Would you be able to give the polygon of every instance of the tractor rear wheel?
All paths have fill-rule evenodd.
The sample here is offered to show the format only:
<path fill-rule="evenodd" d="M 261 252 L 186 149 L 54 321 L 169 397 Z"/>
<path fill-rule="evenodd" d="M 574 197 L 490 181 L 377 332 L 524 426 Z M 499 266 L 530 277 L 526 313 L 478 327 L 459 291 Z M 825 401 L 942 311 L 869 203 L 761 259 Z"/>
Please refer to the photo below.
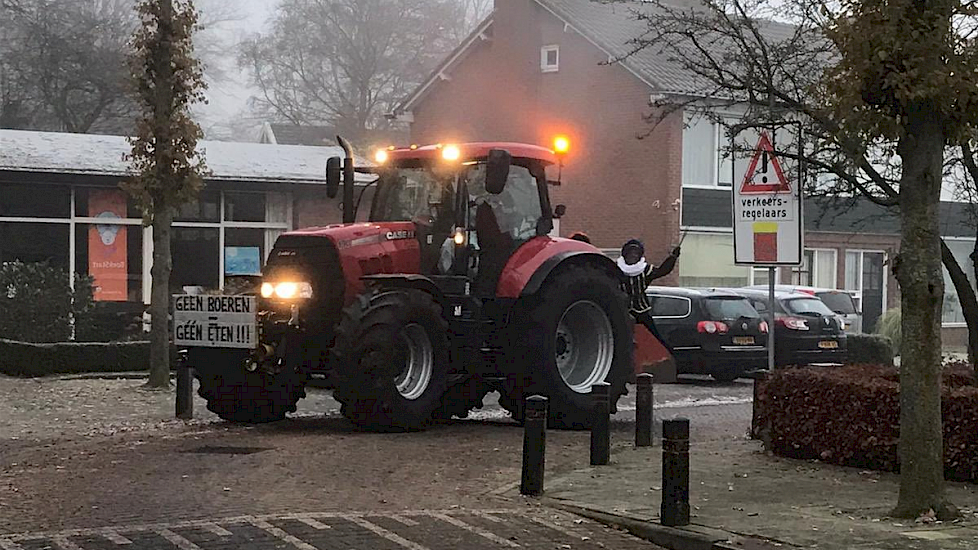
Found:
<path fill-rule="evenodd" d="M 591 407 L 590 390 L 592 385 L 599 382 L 610 383 L 609 396 L 612 413 L 620 396 L 627 392 L 625 385 L 632 371 L 633 323 L 628 312 L 627 297 L 619 288 L 617 279 L 599 267 L 585 266 L 568 266 L 551 276 L 540 293 L 518 307 L 516 329 L 509 341 L 513 353 L 511 363 L 519 370 L 510 373 L 510 389 L 500 401 L 518 421 L 522 419 L 522 407 L 526 397 L 535 394 L 547 396 L 549 400 L 549 424 L 554 427 L 568 429 L 587 429 L 590 425 Z"/>
<path fill-rule="evenodd" d="M 368 292 L 344 310 L 337 332 L 334 356 L 335 399 L 341 403 L 341 411 L 347 418 L 363 428 L 379 431 L 401 431 L 422 429 L 430 423 L 447 389 L 449 357 L 448 326 L 441 314 L 441 308 L 428 292 L 410 289 L 381 289 Z"/>
<path fill-rule="evenodd" d="M 264 423 L 283 420 L 288 412 L 295 412 L 298 400 L 306 396 L 305 387 L 307 376 L 296 369 L 287 369 L 275 374 L 258 370 L 250 372 L 243 367 L 248 356 L 247 351 L 194 348 L 188 352 L 188 364 L 193 367 L 199 383 L 198 394 L 207 400 L 207 408 L 224 420 L 243 423 Z"/>

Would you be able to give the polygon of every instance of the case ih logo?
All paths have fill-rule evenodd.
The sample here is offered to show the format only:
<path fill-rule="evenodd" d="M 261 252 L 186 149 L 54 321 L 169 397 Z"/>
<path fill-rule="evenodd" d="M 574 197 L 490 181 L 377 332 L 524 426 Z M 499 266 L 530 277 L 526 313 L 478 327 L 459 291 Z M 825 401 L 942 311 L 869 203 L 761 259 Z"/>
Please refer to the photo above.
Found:
<path fill-rule="evenodd" d="M 404 230 L 400 231 L 393 231 L 387 232 L 386 236 L 387 240 L 395 240 L 412 239 L 415 235 L 414 231 L 408 230 Z"/>

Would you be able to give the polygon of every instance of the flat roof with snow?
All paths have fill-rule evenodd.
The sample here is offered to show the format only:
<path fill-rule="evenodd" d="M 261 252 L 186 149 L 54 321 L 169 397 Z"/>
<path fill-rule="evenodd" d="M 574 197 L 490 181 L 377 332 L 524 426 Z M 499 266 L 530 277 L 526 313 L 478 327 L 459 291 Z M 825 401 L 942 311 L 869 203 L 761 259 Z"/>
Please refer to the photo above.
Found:
<path fill-rule="evenodd" d="M 11 130 L 0 130 L 0 171 L 9 171 L 125 177 L 132 172 L 123 156 L 131 150 L 126 137 L 99 135 Z M 325 167 L 327 159 L 332 156 L 344 157 L 343 149 L 336 147 L 279 145 L 234 142 L 200 141 L 197 148 L 204 154 L 207 167 L 212 173 L 207 181 L 225 181 L 300 184 L 325 184 Z M 370 176 L 358 174 L 358 181 L 374 179 Z"/>

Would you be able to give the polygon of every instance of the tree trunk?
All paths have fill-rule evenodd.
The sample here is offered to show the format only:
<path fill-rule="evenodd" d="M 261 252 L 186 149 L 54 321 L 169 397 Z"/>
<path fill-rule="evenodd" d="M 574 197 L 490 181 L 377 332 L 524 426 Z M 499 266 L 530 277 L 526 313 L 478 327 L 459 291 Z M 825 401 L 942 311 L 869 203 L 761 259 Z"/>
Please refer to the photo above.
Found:
<path fill-rule="evenodd" d="M 968 278 L 966 273 L 954 257 L 951 251 L 942 238 L 941 245 L 942 261 L 949 274 L 957 294 L 968 329 L 968 359 L 974 365 L 978 350 L 978 297 Z"/>
<path fill-rule="evenodd" d="M 900 186 L 901 238 L 899 261 L 894 268 L 901 290 L 902 332 L 904 341 L 915 343 L 903 347 L 900 374 L 900 487 L 898 503 L 893 513 L 896 517 L 913 518 L 933 509 L 941 518 L 955 513 L 945 500 L 940 382 L 941 348 L 941 317 L 944 291 L 939 224 L 939 208 L 945 138 L 939 116 L 918 105 L 911 112 L 898 148 L 903 168 Z"/>
<path fill-rule="evenodd" d="M 150 311 L 152 321 L 150 339 L 150 373 L 147 386 L 157 388 L 170 388 L 170 371 L 169 304 L 170 300 L 169 287 L 171 268 L 171 233 L 172 215 L 168 209 L 162 209 L 163 211 L 155 213 L 152 226 L 153 246 L 152 282 Z"/>
<path fill-rule="evenodd" d="M 976 384 L 978 384 L 978 323 L 973 327 L 969 321 L 968 327 L 969 333 L 969 361 L 974 369 Z M 974 247 L 970 257 L 972 264 L 972 270 L 977 284 L 978 282 L 978 227 L 976 227 L 976 238 Z M 978 310 L 978 303 L 976 303 L 976 310 Z"/>

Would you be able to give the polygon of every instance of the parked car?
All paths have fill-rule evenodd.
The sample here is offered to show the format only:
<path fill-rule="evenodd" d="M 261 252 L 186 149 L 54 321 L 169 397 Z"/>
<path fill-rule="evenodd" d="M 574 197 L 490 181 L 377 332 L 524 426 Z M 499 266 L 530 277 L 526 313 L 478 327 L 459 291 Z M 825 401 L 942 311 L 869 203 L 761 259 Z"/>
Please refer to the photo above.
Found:
<path fill-rule="evenodd" d="M 647 291 L 656 325 L 665 343 L 672 348 L 679 374 L 708 374 L 718 381 L 731 381 L 741 376 L 747 371 L 766 367 L 768 324 L 743 296 L 727 291 L 666 287 L 650 287 Z"/>
<path fill-rule="evenodd" d="M 798 292 L 775 291 L 775 325 L 773 333 L 775 340 L 775 361 L 777 365 L 831 364 L 844 363 L 847 356 L 847 339 L 839 316 L 820 299 L 810 294 Z M 768 314 L 768 290 L 746 289 L 735 289 L 735 292 L 748 298 L 755 309 L 765 318 Z"/>
<path fill-rule="evenodd" d="M 851 291 L 795 285 L 776 285 L 774 290 L 786 292 L 798 292 L 816 296 L 834 312 L 842 317 L 844 324 L 844 330 L 848 333 L 862 333 L 862 313 L 857 309 L 855 293 Z M 768 287 L 764 285 L 756 285 L 747 288 L 767 291 Z"/>

